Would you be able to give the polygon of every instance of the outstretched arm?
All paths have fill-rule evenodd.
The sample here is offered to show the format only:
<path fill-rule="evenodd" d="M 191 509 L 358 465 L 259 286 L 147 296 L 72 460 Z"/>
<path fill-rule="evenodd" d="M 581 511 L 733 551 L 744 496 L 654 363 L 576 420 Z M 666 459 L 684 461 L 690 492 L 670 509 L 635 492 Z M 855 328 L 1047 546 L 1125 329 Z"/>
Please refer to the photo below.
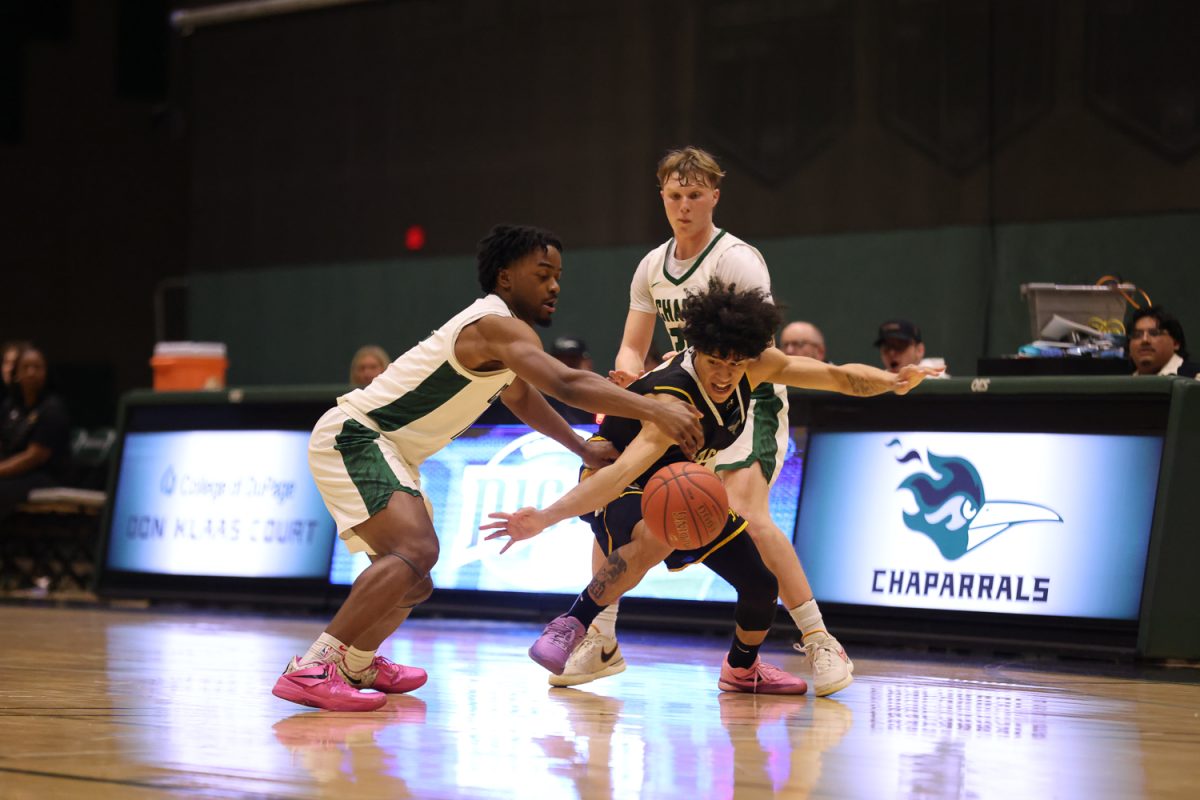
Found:
<path fill-rule="evenodd" d="M 581 457 L 586 467 L 597 469 L 612 462 L 618 454 L 609 442 L 587 442 L 578 435 L 567 421 L 547 402 L 542 394 L 532 389 L 519 378 L 503 392 L 500 399 L 515 416 L 531 428 L 562 444 L 567 450 Z"/>
<path fill-rule="evenodd" d="M 615 361 L 615 369 L 609 373 L 610 379 L 622 386 L 626 386 L 644 371 L 645 359 L 652 343 L 656 317 L 652 314 L 631 309 L 628 313 L 620 346 Z"/>
<path fill-rule="evenodd" d="M 935 376 L 944 371 L 944 367 L 905 366 L 896 374 L 863 364 L 832 365 L 802 356 L 789 356 L 772 346 L 748 366 L 747 372 L 753 386 L 763 382 L 781 383 L 793 387 L 831 391 L 854 396 L 872 396 L 890 392 L 903 395 L 918 385 L 927 377 Z"/>
<path fill-rule="evenodd" d="M 701 444 L 702 433 L 698 420 L 699 412 L 685 404 L 660 403 L 632 392 L 628 392 L 595 373 L 571 369 L 545 353 L 538 338 L 526 324 L 513 318 L 487 315 L 476 323 L 478 335 L 472 346 L 482 359 L 501 363 L 534 388 L 551 395 L 576 408 L 654 423 L 687 454 L 692 455 Z"/>
<path fill-rule="evenodd" d="M 482 525 L 481 529 L 494 531 L 485 538 L 489 540 L 508 535 L 509 540 L 502 549 L 502 554 L 517 541 L 531 538 L 547 528 L 565 519 L 601 508 L 617 498 L 626 487 L 660 457 L 673 443 L 652 424 L 646 424 L 638 435 L 613 463 L 597 471 L 579 483 L 557 501 L 544 509 L 526 507 L 512 513 L 494 512 L 488 516 L 498 521 Z M 665 398 L 665 402 L 680 402 Z"/>

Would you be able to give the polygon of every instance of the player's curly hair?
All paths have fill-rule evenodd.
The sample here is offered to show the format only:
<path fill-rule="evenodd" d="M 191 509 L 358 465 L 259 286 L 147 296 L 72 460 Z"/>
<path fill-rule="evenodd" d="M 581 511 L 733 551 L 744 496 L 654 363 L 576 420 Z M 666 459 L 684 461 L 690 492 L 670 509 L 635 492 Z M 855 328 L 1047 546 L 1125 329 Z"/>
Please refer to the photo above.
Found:
<path fill-rule="evenodd" d="M 477 265 L 479 283 L 484 293 L 488 294 L 494 291 L 499 271 L 534 251 L 546 252 L 549 247 L 553 247 L 561 253 L 563 249 L 562 243 L 556 235 L 548 231 L 531 226 L 501 224 L 493 227 L 487 236 L 478 242 Z"/>
<path fill-rule="evenodd" d="M 689 292 L 681 307 L 681 313 L 684 320 L 682 331 L 684 337 L 697 351 L 719 358 L 756 358 L 771 345 L 774 333 L 781 323 L 782 315 L 779 309 L 761 289 L 740 290 L 733 284 L 726 284 L 713 276 L 705 290 L 698 292 Z"/>

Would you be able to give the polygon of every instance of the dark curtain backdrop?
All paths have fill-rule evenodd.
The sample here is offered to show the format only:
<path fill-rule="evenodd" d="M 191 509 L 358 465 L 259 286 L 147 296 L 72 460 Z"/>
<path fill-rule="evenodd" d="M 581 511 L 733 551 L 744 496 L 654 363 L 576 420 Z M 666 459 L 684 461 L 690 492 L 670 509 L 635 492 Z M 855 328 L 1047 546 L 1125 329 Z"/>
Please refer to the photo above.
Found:
<path fill-rule="evenodd" d="M 694 142 L 714 150 L 729 171 L 717 221 L 763 248 L 789 312 L 827 325 L 835 358 L 869 359 L 871 332 L 884 314 L 916 317 L 959 374 L 969 374 L 975 354 L 1006 352 L 1019 343 L 1025 323 L 1016 284 L 1023 280 L 1084 281 L 1118 270 L 1176 309 L 1195 337 L 1200 178 L 1200 4 L 1183 0 L 748 0 L 579 3 L 521 0 L 385 0 L 179 33 L 166 24 L 170 9 L 216 4 L 216 0 L 14 0 L 0 5 L 0 236 L 5 279 L 0 338 L 31 338 L 43 346 L 87 423 L 111 419 L 117 391 L 149 384 L 156 286 L 181 275 L 192 283 L 185 314 L 178 292 L 166 293 L 165 335 L 228 339 L 237 382 L 341 380 L 351 351 L 365 340 L 385 341 L 394 353 L 469 300 L 473 244 L 495 221 L 527 221 L 554 228 L 568 243 L 568 268 L 576 271 L 555 330 L 585 335 L 603 366 L 616 346 L 629 274 L 639 253 L 668 236 L 653 182 L 653 165 L 668 147 Z M 404 250 L 404 230 L 424 225 L 428 244 L 419 255 Z M 306 286 L 320 288 L 313 309 L 296 294 Z"/>
<path fill-rule="evenodd" d="M 193 137 L 191 265 L 201 271 L 400 256 L 407 225 L 424 225 L 430 253 L 465 253 L 496 220 L 528 220 L 553 228 L 575 248 L 649 243 L 665 238 L 653 180 L 654 163 L 668 147 L 695 142 L 713 150 L 730 171 L 718 220 L 746 238 L 1141 215 L 1197 208 L 1200 199 L 1200 60 L 1200 3 L 1155 1 L 939 0 L 801 0 L 625 1 L 596 4 L 494 0 L 395 0 L 202 30 L 182 42 L 187 117 Z"/>

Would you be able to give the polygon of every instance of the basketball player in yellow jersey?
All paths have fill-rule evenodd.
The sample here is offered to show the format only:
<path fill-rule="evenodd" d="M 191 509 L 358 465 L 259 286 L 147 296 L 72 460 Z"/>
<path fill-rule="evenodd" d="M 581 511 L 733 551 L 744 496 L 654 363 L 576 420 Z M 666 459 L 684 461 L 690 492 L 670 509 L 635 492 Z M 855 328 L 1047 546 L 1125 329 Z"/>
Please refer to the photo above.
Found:
<path fill-rule="evenodd" d="M 642 258 L 631 283 L 630 305 L 615 368 L 609 377 L 624 387 L 640 374 L 653 338 L 656 317 L 661 319 L 676 352 L 687 348 L 680 309 L 688 292 L 702 292 L 714 277 L 741 290 L 759 289 L 770 297 L 770 277 L 764 258 L 754 247 L 715 226 L 713 216 L 721 196 L 720 183 L 725 174 L 711 155 L 695 146 L 669 152 L 658 164 L 657 177 L 664 209 L 673 237 Z M 788 408 L 785 388 L 764 384 L 755 389 L 750 421 L 737 441 L 721 453 L 714 467 L 724 480 L 732 508 L 748 521 L 748 529 L 765 563 L 778 579 L 781 600 L 802 633 L 801 642 L 795 647 L 809 657 L 814 692 L 823 697 L 851 684 L 853 666 L 838 642 L 825 628 L 811 588 L 790 539 L 774 524 L 769 512 L 769 490 L 783 465 L 788 445 Z M 615 641 L 616 604 L 600 615 L 588 631 L 590 641 L 578 649 L 562 675 L 550 677 L 553 685 L 577 685 L 613 672 Z M 598 546 L 593 548 L 593 570 L 603 565 L 604 557 Z"/>

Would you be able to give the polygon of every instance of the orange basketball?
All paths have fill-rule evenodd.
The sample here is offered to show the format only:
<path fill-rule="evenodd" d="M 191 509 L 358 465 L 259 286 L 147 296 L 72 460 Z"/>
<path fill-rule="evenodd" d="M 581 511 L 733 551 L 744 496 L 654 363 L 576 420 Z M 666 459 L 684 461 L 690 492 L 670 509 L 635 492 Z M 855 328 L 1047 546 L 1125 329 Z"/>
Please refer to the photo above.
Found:
<path fill-rule="evenodd" d="M 674 549 L 689 550 L 699 548 L 713 541 L 724 528 L 728 519 L 728 499 L 723 483 L 713 471 L 691 462 L 677 462 L 665 466 L 653 474 L 645 485 L 641 503 L 643 518 L 650 532 Z"/>

